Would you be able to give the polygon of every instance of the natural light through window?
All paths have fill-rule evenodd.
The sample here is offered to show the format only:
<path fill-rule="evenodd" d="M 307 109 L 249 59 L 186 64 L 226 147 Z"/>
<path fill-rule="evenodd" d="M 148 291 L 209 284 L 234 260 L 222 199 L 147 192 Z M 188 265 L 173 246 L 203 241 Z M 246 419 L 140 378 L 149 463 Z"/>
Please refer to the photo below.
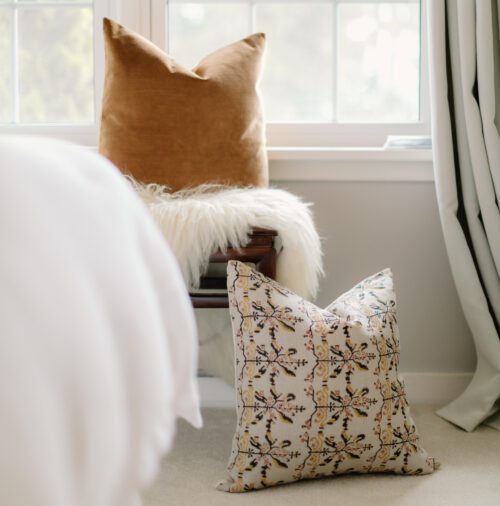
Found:
<path fill-rule="evenodd" d="M 388 135 L 426 135 L 428 131 L 426 74 L 421 75 L 421 2 L 416 0 L 177 0 L 0 0 L 0 126 L 4 132 L 28 127 L 32 132 L 60 136 L 93 145 L 97 142 L 104 64 L 101 28 L 103 15 L 113 17 L 152 40 L 184 66 L 193 67 L 203 57 L 216 49 L 258 31 L 266 32 L 268 41 L 263 79 L 260 86 L 264 103 L 269 145 L 382 146 Z"/>
<path fill-rule="evenodd" d="M 0 122 L 10 124 L 85 124 L 94 122 L 94 69 L 93 46 L 93 2 L 76 0 L 0 0 Z"/>
<path fill-rule="evenodd" d="M 342 0 L 285 1 L 243 0 L 228 2 L 207 1 L 196 3 L 179 0 L 168 0 L 167 5 L 167 46 L 170 53 L 182 64 L 193 66 L 210 51 L 257 31 L 265 31 L 268 39 L 265 73 L 261 84 L 267 120 L 273 122 L 303 122 L 410 123 L 419 121 L 420 57 L 420 2 L 406 0 L 382 2 L 375 0 L 365 2 Z"/>

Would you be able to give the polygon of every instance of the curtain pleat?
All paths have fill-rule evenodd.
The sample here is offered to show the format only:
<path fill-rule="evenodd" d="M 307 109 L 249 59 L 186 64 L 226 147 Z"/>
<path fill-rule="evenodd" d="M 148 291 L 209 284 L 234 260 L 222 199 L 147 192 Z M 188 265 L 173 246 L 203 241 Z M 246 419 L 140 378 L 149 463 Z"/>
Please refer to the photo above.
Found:
<path fill-rule="evenodd" d="M 478 101 L 468 93 L 464 93 L 463 99 L 466 109 L 466 126 L 472 162 L 472 168 L 478 198 L 481 221 L 483 229 L 476 248 L 481 250 L 479 268 L 492 311 L 497 331 L 500 329 L 500 213 L 496 199 L 494 179 L 500 177 L 498 169 L 500 161 L 500 140 L 494 124 L 495 110 L 495 84 L 494 73 L 495 65 L 492 23 L 492 0 L 481 1 L 460 0 L 458 4 L 459 26 L 471 35 L 471 42 L 460 48 L 466 62 L 462 67 L 462 76 L 465 90 L 472 81 L 477 81 Z"/>
<path fill-rule="evenodd" d="M 500 215 L 497 195 L 500 181 L 500 142 L 497 125 L 499 119 L 498 82 L 499 77 L 498 0 L 434 0 L 428 3 L 429 27 L 429 54 L 434 163 L 437 194 L 443 231 L 451 268 L 465 316 L 474 338 L 477 354 L 477 367 L 473 379 L 462 395 L 437 413 L 468 431 L 485 421 L 500 429 L 500 326 Z"/>

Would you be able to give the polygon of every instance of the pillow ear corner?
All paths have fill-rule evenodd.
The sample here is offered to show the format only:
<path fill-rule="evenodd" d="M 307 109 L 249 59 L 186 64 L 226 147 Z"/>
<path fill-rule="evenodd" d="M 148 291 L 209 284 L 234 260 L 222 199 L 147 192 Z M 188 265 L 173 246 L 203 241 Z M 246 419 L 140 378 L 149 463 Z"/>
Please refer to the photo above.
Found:
<path fill-rule="evenodd" d="M 255 49 L 263 51 L 267 43 L 267 38 L 266 33 L 262 32 L 256 32 L 244 38 L 243 41 L 251 46 Z"/>
<path fill-rule="evenodd" d="M 391 267 L 387 267 L 381 271 L 382 274 L 391 278 L 392 280 L 394 277 L 394 275 Z"/>
<path fill-rule="evenodd" d="M 119 25 L 117 22 L 108 17 L 103 17 L 102 20 L 102 24 L 103 32 L 105 36 L 112 36 L 112 35 L 114 31 Z"/>
<path fill-rule="evenodd" d="M 238 264 L 241 263 L 236 260 L 229 260 L 227 263 L 227 271 L 229 272 L 232 270 L 237 270 Z"/>
<path fill-rule="evenodd" d="M 381 275 L 386 278 L 387 278 L 388 282 L 388 287 L 394 292 L 395 287 L 394 286 L 394 274 L 392 268 L 388 267 L 387 268 L 382 271 L 381 270 Z"/>

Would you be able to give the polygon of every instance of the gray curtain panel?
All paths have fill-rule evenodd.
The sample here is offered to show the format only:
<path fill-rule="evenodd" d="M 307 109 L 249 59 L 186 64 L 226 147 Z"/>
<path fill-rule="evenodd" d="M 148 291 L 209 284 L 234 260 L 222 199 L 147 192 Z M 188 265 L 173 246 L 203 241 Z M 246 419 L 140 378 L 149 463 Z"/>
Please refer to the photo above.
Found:
<path fill-rule="evenodd" d="M 500 185 L 500 83 L 499 0 L 430 0 L 428 6 L 430 87 L 436 188 L 444 237 L 452 271 L 465 316 L 474 338 L 477 354 L 477 368 L 471 382 L 461 396 L 437 412 L 441 416 L 469 432 L 483 422 L 500 430 Z"/>

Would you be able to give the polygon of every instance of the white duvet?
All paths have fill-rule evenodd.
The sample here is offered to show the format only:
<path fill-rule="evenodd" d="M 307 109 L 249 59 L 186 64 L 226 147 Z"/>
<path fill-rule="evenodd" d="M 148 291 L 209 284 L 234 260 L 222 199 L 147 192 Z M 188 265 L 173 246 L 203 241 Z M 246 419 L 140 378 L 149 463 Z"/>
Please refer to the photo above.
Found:
<path fill-rule="evenodd" d="M 154 475 L 160 458 L 172 441 L 176 416 L 182 416 L 196 426 L 201 425 L 196 382 L 196 334 L 192 311 L 176 262 L 145 208 L 115 168 L 95 153 L 64 143 L 24 137 L 3 137 L 0 144 L 0 506 L 126 506 L 138 503 L 138 492 Z"/>

